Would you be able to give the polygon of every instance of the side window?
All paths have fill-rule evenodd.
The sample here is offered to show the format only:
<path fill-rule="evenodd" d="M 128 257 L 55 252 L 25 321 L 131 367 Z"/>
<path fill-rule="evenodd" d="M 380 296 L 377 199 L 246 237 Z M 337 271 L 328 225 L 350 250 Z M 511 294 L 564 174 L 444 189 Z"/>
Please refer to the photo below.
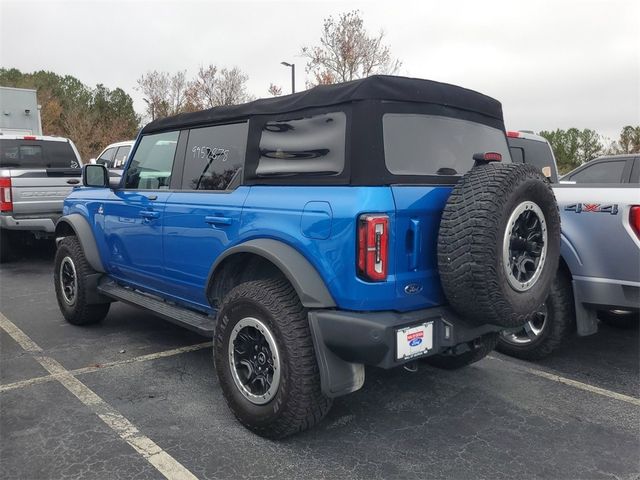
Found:
<path fill-rule="evenodd" d="M 112 166 L 112 162 L 111 162 L 114 156 L 115 152 L 115 148 L 110 148 L 106 150 L 105 150 L 96 161 L 96 165 L 97 164 L 105 165 L 107 167 L 111 167 Z"/>
<path fill-rule="evenodd" d="M 115 168 L 121 168 L 124 164 L 131 149 L 131 146 L 122 146 L 117 149 L 114 159 L 113 166 Z"/>
<path fill-rule="evenodd" d="M 248 122 L 191 129 L 188 138 L 182 188 L 192 190 L 225 190 L 230 187 L 233 179 L 239 175 L 244 166 L 248 129 Z M 238 185 L 234 180 L 233 184 Z"/>
<path fill-rule="evenodd" d="M 144 136 L 140 141 L 133 158 L 125 175 L 124 187 L 130 189 L 168 189 L 169 187 L 179 133 L 177 130 L 172 132 L 162 133 Z"/>
<path fill-rule="evenodd" d="M 282 121 L 269 121 L 264 125 L 259 145 L 260 156 L 255 174 L 260 177 L 284 175 L 337 175 L 343 171 L 345 162 L 346 128 L 346 114 L 342 112 L 333 112 L 309 117 L 298 118 Z"/>
<path fill-rule="evenodd" d="M 585 168 L 569 177 L 569 180 L 579 183 L 621 183 L 624 169 L 626 164 L 626 160 L 620 160 L 618 161 L 611 161 L 596 163 Z"/>

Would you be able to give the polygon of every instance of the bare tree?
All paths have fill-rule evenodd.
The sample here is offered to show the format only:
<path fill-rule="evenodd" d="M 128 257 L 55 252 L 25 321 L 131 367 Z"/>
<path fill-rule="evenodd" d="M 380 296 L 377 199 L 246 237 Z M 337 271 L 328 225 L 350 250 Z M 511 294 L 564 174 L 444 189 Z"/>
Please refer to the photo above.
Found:
<path fill-rule="evenodd" d="M 364 23 L 359 11 L 355 10 L 340 15 L 337 20 L 330 16 L 324 20 L 323 32 L 320 38 L 320 44 L 312 47 L 303 47 L 301 55 L 307 59 L 306 71 L 314 77 L 312 84 L 327 84 L 348 81 L 369 76 L 375 74 L 395 74 L 401 66 L 401 62 L 393 58 L 389 47 L 383 43 L 385 33 L 381 31 L 376 35 L 370 36 L 364 27 Z"/>
<path fill-rule="evenodd" d="M 143 98 L 147 105 L 147 115 L 153 120 L 163 117 L 168 115 L 169 79 L 169 74 L 165 72 L 159 72 L 154 70 L 142 75 L 137 81 L 138 85 L 137 90 L 141 91 L 144 97 Z"/>
<path fill-rule="evenodd" d="M 195 78 L 192 83 L 192 88 L 200 104 L 204 108 L 210 108 L 215 106 L 215 92 L 217 88 L 217 67 L 211 64 L 206 67 L 201 66 Z"/>
<path fill-rule="evenodd" d="M 283 95 L 282 94 L 282 87 L 276 85 L 272 83 L 271 83 L 269 87 L 268 92 L 269 94 L 275 97 Z"/>
<path fill-rule="evenodd" d="M 173 74 L 166 72 L 160 72 L 153 70 L 140 77 L 137 81 L 138 85 L 137 89 L 143 93 L 143 98 L 147 105 L 147 115 L 153 120 L 183 112 L 188 99 L 188 89 L 189 85 L 186 79 L 186 71 L 180 71 Z"/>
<path fill-rule="evenodd" d="M 218 106 L 234 105 L 252 100 L 252 97 L 246 92 L 246 83 L 249 77 L 241 71 L 237 66 L 230 69 L 224 68 L 220 69 L 212 64 L 206 67 L 200 67 L 195 79 L 190 84 L 190 96 L 196 99 L 201 108 L 210 108 Z"/>
<path fill-rule="evenodd" d="M 222 68 L 218 79 L 215 100 L 215 105 L 233 105 L 247 102 L 253 98 L 246 92 L 246 83 L 249 77 L 241 71 L 237 66 L 230 69 Z"/>

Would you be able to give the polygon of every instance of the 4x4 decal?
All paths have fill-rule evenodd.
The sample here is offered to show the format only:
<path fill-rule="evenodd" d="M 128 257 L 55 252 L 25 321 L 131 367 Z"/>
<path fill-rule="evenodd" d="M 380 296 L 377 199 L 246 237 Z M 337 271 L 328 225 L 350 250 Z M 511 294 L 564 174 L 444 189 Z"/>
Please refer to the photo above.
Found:
<path fill-rule="evenodd" d="M 593 213 L 608 213 L 614 215 L 618 215 L 618 204 L 607 204 L 585 203 L 577 203 L 568 205 L 563 209 L 566 211 L 571 211 L 577 213 L 585 212 L 586 213 L 592 212 Z"/>

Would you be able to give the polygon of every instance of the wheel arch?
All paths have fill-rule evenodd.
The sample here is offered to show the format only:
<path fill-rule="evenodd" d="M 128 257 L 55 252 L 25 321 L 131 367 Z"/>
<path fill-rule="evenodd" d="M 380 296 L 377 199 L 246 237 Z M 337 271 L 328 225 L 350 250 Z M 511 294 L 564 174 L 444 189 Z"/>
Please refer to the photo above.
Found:
<path fill-rule="evenodd" d="M 210 304 L 216 307 L 228 291 L 236 285 L 245 281 L 260 279 L 276 275 L 282 275 L 288 280 L 296 291 L 304 307 L 311 308 L 329 308 L 337 306 L 326 285 L 318 272 L 304 256 L 292 247 L 282 242 L 271 239 L 254 239 L 233 247 L 221 254 L 209 271 L 206 294 Z"/>
<path fill-rule="evenodd" d="M 67 236 L 76 236 L 81 244 L 85 257 L 92 268 L 97 272 L 104 273 L 105 271 L 93 233 L 92 229 L 88 221 L 81 214 L 73 213 L 75 214 L 66 215 L 60 218 L 56 224 L 55 231 L 56 241 Z"/>

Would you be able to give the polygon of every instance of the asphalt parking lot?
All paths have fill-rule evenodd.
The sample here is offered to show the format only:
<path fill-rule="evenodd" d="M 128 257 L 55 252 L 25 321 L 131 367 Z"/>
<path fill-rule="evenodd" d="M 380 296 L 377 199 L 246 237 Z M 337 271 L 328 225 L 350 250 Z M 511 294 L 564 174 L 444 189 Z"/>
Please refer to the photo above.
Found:
<path fill-rule="evenodd" d="M 18 259 L 0 267 L 0 477 L 8 479 L 124 478 L 131 479 L 162 478 L 161 471 L 179 478 L 298 478 L 640 478 L 640 371 L 638 330 L 622 331 L 602 325 L 598 335 L 574 340 L 550 359 L 533 365 L 496 354 L 456 373 L 421 366 L 418 372 L 368 370 L 364 389 L 335 401 L 333 409 L 320 426 L 301 435 L 279 442 L 263 440 L 239 426 L 225 406 L 214 372 L 209 343 L 205 339 L 134 308 L 115 303 L 103 324 L 84 328 L 68 325 L 58 311 L 52 284 L 53 248 L 42 245 L 24 250 Z"/>

